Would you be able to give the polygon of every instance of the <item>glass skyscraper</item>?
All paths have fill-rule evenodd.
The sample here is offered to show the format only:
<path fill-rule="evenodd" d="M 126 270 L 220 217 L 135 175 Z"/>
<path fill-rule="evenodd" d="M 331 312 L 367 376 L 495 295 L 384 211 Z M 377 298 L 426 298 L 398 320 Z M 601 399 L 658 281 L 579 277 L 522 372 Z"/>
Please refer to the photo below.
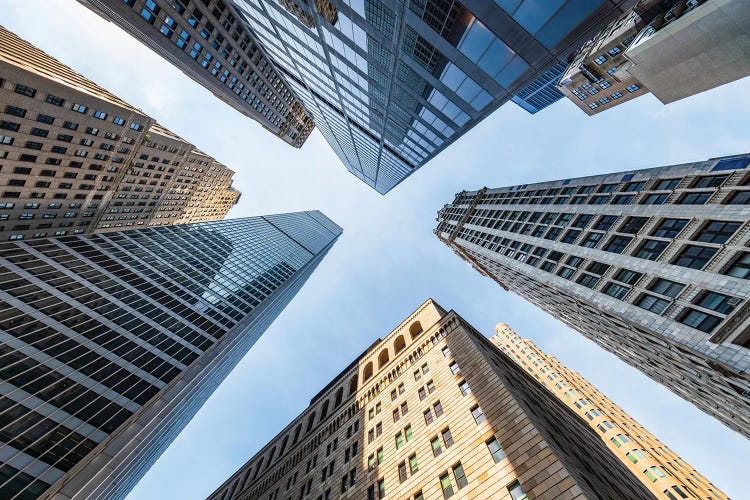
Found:
<path fill-rule="evenodd" d="M 29 499 L 44 495 L 59 498 L 120 498 L 126 495 L 297 292 L 341 234 L 341 229 L 321 213 L 314 211 L 117 232 L 5 243 L 0 244 L 0 499 Z"/>
<path fill-rule="evenodd" d="M 260 46 L 259 54 L 269 58 L 268 70 L 279 74 L 350 172 L 383 195 L 516 94 L 523 108 L 532 111 L 551 103 L 549 94 L 536 96 L 547 104 L 528 99 L 539 90 L 532 84 L 550 77 L 546 73 L 634 2 L 630 0 L 462 0 L 315 0 L 123 0 L 78 0 L 115 23 L 179 66 L 177 56 L 200 74 L 192 77 L 214 91 L 216 78 L 230 86 L 235 95 L 257 91 L 255 72 L 245 62 L 246 48 L 238 47 L 231 40 L 246 40 L 245 47 Z M 545 80 L 540 87 L 553 90 Z"/>
<path fill-rule="evenodd" d="M 557 88 L 557 83 L 567 67 L 567 63 L 563 62 L 558 62 L 533 82 L 528 85 L 511 99 L 515 103 L 530 113 L 534 114 L 549 106 L 563 97 L 563 95 Z"/>

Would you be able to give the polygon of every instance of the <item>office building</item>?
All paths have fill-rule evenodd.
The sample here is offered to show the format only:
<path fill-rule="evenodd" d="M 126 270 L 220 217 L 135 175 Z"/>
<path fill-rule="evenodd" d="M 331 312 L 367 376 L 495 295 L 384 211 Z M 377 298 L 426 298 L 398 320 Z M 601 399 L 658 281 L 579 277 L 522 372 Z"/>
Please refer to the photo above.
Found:
<path fill-rule="evenodd" d="M 78 234 L 187 222 L 196 222 L 221 219 L 239 198 L 239 193 L 231 187 L 232 171 L 160 125 L 151 118 L 22 39 L 0 26 L 0 150 L 0 241 Z"/>
<path fill-rule="evenodd" d="M 379 0 L 354 1 L 320 0 L 313 2 L 290 0 L 210 0 L 206 2 L 175 0 L 131 0 L 125 1 L 82 0 L 106 18 L 135 34 L 146 32 L 147 43 L 181 47 L 179 56 L 192 62 L 192 45 L 181 43 L 182 29 L 201 47 L 195 57 L 201 61 L 206 47 L 213 45 L 226 19 L 231 19 L 233 32 L 250 38 L 248 44 L 256 47 L 250 33 L 256 35 L 259 53 L 266 53 L 273 67 L 292 90 L 348 170 L 383 195 L 501 105 L 536 80 L 634 2 L 629 0 L 595 0 L 583 3 L 571 0 L 541 6 L 537 1 L 437 3 L 432 0 L 401 3 Z M 214 55 L 211 60 L 226 67 L 225 59 Z M 221 31 L 222 42 L 230 39 Z M 211 72 L 209 63 L 203 72 Z M 214 30 L 205 29 L 208 22 Z"/>
<path fill-rule="evenodd" d="M 234 11 L 230 2 L 186 0 L 78 0 L 84 5 L 102 17 L 114 23 L 157 53 L 234 109 L 256 121 L 267 130 L 287 143 L 298 148 L 302 146 L 314 127 L 313 121 L 293 93 L 243 21 L 241 14 Z"/>
<path fill-rule="evenodd" d="M 650 92 L 665 105 L 750 75 L 750 10 L 746 0 L 707 0 L 673 1 L 640 0 L 632 10 L 613 22 L 583 46 L 559 82 L 560 91 L 588 114 L 593 115 Z"/>
<path fill-rule="evenodd" d="M 461 193 L 439 212 L 436 235 L 466 261 L 507 290 L 512 290 L 741 434 L 750 437 L 750 288 L 750 255 L 748 251 L 750 210 L 750 154 L 686 164 Z"/>
<path fill-rule="evenodd" d="M 558 89 L 570 100 L 589 115 L 597 114 L 648 92 L 647 88 L 636 78 L 623 69 L 629 65 L 624 53 L 644 26 L 643 18 L 635 11 L 630 11 L 623 14 L 611 23 L 580 49 L 559 80 Z"/>
<path fill-rule="evenodd" d="M 123 498 L 161 454 L 306 281 L 341 233 L 341 229 L 319 212 L 304 212 L 191 224 L 154 227 L 117 232 L 0 243 L 0 499 L 56 498 Z"/>
<path fill-rule="evenodd" d="M 496 326 L 496 333 L 491 339 L 492 343 L 532 377 L 564 403 L 598 434 L 611 450 L 656 497 L 674 500 L 685 498 L 729 499 L 723 493 L 623 410 L 593 386 L 577 372 L 569 369 L 553 356 L 544 353 L 532 342 L 517 335 L 508 325 L 501 323 Z"/>
<path fill-rule="evenodd" d="M 331 499 L 336 498 L 368 499 L 389 498 L 416 500 L 444 498 L 522 499 L 529 498 L 609 498 L 626 499 L 669 498 L 665 492 L 682 481 L 651 470 L 652 462 L 644 471 L 626 464 L 588 423 L 452 310 L 448 312 L 429 299 L 385 337 L 379 339 L 312 398 L 309 406 L 212 494 L 211 500 L 285 498 Z M 638 450 L 639 442 L 622 440 L 624 450 Z M 647 486 L 640 476 L 654 475 L 653 485 Z"/>

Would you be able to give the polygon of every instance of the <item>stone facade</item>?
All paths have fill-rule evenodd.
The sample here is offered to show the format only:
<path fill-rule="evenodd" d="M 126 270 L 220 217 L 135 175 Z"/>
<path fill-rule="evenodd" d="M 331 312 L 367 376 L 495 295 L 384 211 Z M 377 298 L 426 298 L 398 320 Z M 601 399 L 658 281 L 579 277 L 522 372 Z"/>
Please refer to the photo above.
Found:
<path fill-rule="evenodd" d="M 544 387 L 552 393 L 597 433 L 608 447 L 656 497 L 674 500 L 691 497 L 729 500 L 722 492 L 630 416 L 576 372 L 567 368 L 556 358 L 543 352 L 532 341 L 519 337 L 507 324 L 499 323 L 496 328 L 496 333 L 491 339 L 492 343 Z"/>
<path fill-rule="evenodd" d="M 480 272 L 532 302 L 740 433 L 750 437 L 750 311 L 748 307 L 750 262 L 747 246 L 750 236 L 750 156 L 740 155 L 681 165 L 461 193 L 439 212 L 436 235 Z"/>
<path fill-rule="evenodd" d="M 3 112 L 0 123 L 0 240 L 14 240 L 129 229 L 152 225 L 169 225 L 181 222 L 197 222 L 222 219 L 240 196 L 231 186 L 232 171 L 157 123 L 151 118 L 0 26 L 0 106 Z"/>
<path fill-rule="evenodd" d="M 481 499 L 555 499 L 600 498 L 638 499 L 657 498 L 608 447 L 595 430 L 460 317 L 429 299 L 387 336 L 376 341 L 312 399 L 309 406 L 211 495 L 212 500 L 309 498 L 314 500 L 395 498 L 414 500 L 435 500 L 452 496 Z"/>

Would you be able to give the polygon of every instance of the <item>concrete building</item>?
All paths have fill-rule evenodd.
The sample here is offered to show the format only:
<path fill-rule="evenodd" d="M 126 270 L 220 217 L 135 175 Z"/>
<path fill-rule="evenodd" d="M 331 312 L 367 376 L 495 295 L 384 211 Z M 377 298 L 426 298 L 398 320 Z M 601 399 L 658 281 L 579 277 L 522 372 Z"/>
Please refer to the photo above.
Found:
<path fill-rule="evenodd" d="M 84 5 L 102 17 L 114 23 L 170 62 L 191 78 L 209 90 L 217 97 L 241 113 L 253 119 L 270 132 L 294 147 L 300 148 L 314 128 L 314 123 L 292 92 L 244 22 L 241 15 L 223 1 L 169 0 L 78 0 Z"/>
<path fill-rule="evenodd" d="M 627 72 L 624 68 L 629 65 L 624 53 L 645 25 L 640 14 L 634 11 L 628 11 L 612 22 L 579 50 L 570 64 L 559 79 L 558 90 L 590 116 L 611 108 L 648 92 L 647 88 L 635 77 Z"/>
<path fill-rule="evenodd" d="M 750 2 L 746 0 L 682 0 L 663 16 L 658 17 L 650 25 L 643 29 L 625 52 L 625 57 L 631 62 L 626 71 L 645 85 L 656 98 L 666 104 L 722 85 L 750 75 Z"/>
<path fill-rule="evenodd" d="M 640 0 L 634 8 L 609 25 L 581 48 L 559 82 L 559 90 L 588 114 L 593 115 L 650 92 L 665 105 L 750 75 L 750 3 L 746 0 L 687 0 L 660 2 L 653 0 Z"/>
<path fill-rule="evenodd" d="M 161 53 L 177 51 L 192 67 L 201 60 L 219 32 L 204 29 L 207 22 L 214 28 L 231 18 L 231 28 L 262 54 L 268 54 L 269 66 L 286 82 L 348 170 L 383 195 L 508 100 L 541 77 L 608 22 L 622 13 L 635 0 L 594 0 L 582 3 L 572 0 L 542 4 L 534 0 L 511 2 L 458 2 L 442 3 L 431 0 L 407 3 L 384 0 L 320 0 L 313 2 L 298 0 L 220 0 L 198 1 L 134 0 L 125 1 L 80 0 L 138 37 Z M 211 89 L 215 81 L 209 74 L 214 61 L 226 66 L 225 59 L 213 54 L 210 64 L 198 70 Z M 185 30 L 200 49 L 181 43 L 181 30 Z M 222 32 L 222 43 L 230 38 Z"/>
<path fill-rule="evenodd" d="M 656 497 L 674 500 L 685 498 L 728 499 L 722 492 L 613 402 L 592 385 L 578 373 L 569 369 L 553 356 L 544 353 L 532 342 L 517 335 L 508 325 L 501 323 L 496 326 L 496 333 L 491 339 L 492 343 L 538 382 L 564 403 L 586 423 L 599 434 L 607 446 Z"/>
<path fill-rule="evenodd" d="M 302 286 L 341 234 L 341 229 L 319 212 L 305 212 L 184 225 L 155 227 L 99 234 L 0 243 L 0 499 L 122 499 L 156 460 Z"/>
<path fill-rule="evenodd" d="M 211 500 L 286 498 L 334 499 L 361 499 L 390 498 L 419 500 L 455 497 L 501 500 L 535 498 L 606 498 L 629 499 L 670 498 L 661 493 L 680 481 L 659 476 L 649 488 L 640 478 L 646 474 L 628 465 L 601 439 L 601 434 L 453 311 L 448 312 L 429 299 L 385 337 L 378 340 L 311 399 L 310 405 L 211 495 Z M 635 449 L 637 445 L 628 443 L 623 448 Z"/>
<path fill-rule="evenodd" d="M 750 168 L 750 154 L 665 167 L 459 193 L 453 202 L 439 211 L 436 235 L 481 273 L 538 306 L 738 432 L 750 437 L 750 275 Z"/>
<path fill-rule="evenodd" d="M 0 26 L 0 107 L 4 113 L 0 120 L 0 241 L 128 229 L 147 226 L 222 219 L 239 197 L 239 193 L 231 187 L 232 171 L 176 135 L 157 124 L 153 119 Z"/>

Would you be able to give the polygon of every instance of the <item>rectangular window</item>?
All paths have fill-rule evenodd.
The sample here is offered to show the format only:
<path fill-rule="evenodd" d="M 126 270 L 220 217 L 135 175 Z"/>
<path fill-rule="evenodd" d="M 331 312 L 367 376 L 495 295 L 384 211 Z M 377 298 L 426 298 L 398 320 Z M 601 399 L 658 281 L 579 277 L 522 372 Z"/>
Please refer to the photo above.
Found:
<path fill-rule="evenodd" d="M 453 362 L 449 364 L 449 367 L 454 375 L 458 375 L 460 373 L 460 369 L 457 363 L 455 362 Z"/>
<path fill-rule="evenodd" d="M 424 400 L 424 399 L 426 396 L 426 392 L 424 387 L 421 387 L 418 391 L 418 393 L 420 401 Z"/>
<path fill-rule="evenodd" d="M 107 113 L 100 110 L 95 110 L 94 114 L 92 115 L 96 118 L 101 120 L 105 120 L 106 119 L 108 115 Z"/>
<path fill-rule="evenodd" d="M 46 101 L 47 103 L 52 104 L 56 106 L 61 106 L 63 105 L 65 101 L 63 98 L 55 96 L 51 94 L 48 94 Z"/>
<path fill-rule="evenodd" d="M 597 247 L 600 241 L 604 235 L 603 233 L 596 233 L 592 232 L 587 234 L 583 241 L 579 245 L 588 248 L 593 248 Z"/>
<path fill-rule="evenodd" d="M 431 445 L 434 457 L 435 456 L 436 457 L 442 453 L 442 449 L 440 441 L 437 437 L 436 437 L 431 440 Z"/>
<path fill-rule="evenodd" d="M 493 437 L 492 439 L 486 442 L 489 451 L 495 463 L 500 462 L 506 456 L 499 443 L 497 439 Z"/>
<path fill-rule="evenodd" d="M 432 411 L 429 409 L 423 412 L 425 423 L 426 425 L 430 425 L 433 421 L 433 418 Z"/>
<path fill-rule="evenodd" d="M 635 304 L 636 305 L 646 310 L 653 312 L 657 314 L 661 314 L 665 310 L 670 303 L 666 300 L 647 294 L 642 294 L 641 296 Z"/>
<path fill-rule="evenodd" d="M 459 383 L 459 387 L 463 396 L 466 396 L 471 393 L 471 391 L 470 387 L 467 382 L 464 380 Z"/>
<path fill-rule="evenodd" d="M 440 478 L 440 482 L 444 497 L 445 499 L 452 497 L 454 493 L 449 474 L 446 471 Z"/>
<path fill-rule="evenodd" d="M 642 199 L 640 203 L 643 204 L 652 205 L 663 204 L 666 199 L 668 198 L 668 194 L 648 194 Z"/>
<path fill-rule="evenodd" d="M 486 417 L 481 409 L 478 405 L 475 405 L 471 410 L 472 416 L 473 416 L 476 423 L 479 424 L 486 421 Z"/>
<path fill-rule="evenodd" d="M 406 466 L 405 462 L 401 462 L 398 466 L 398 469 L 399 479 L 402 484 L 408 478 L 407 473 Z"/>
<path fill-rule="evenodd" d="M 739 278 L 746 279 L 750 279 L 750 253 L 745 252 L 738 255 L 730 266 L 723 274 Z"/>
<path fill-rule="evenodd" d="M 621 254 L 623 251 L 633 238 L 628 236 L 615 235 L 604 248 L 604 250 L 610 252 L 614 253 Z"/>
<path fill-rule="evenodd" d="M 645 239 L 639 248 L 633 255 L 636 257 L 654 261 L 660 256 L 669 244 L 668 242 L 655 240 Z"/>
<path fill-rule="evenodd" d="M 722 314 L 729 314 L 734 310 L 736 305 L 740 302 L 740 299 L 711 291 L 706 291 L 695 303 L 697 305 L 706 309 L 712 310 Z"/>
<path fill-rule="evenodd" d="M 649 290 L 669 297 L 674 298 L 681 292 L 685 285 L 665 279 L 659 278 L 650 285 Z"/>
<path fill-rule="evenodd" d="M 694 245 L 686 245 L 678 257 L 673 260 L 672 264 L 684 267 L 701 270 L 706 266 L 713 256 L 717 253 L 718 249 Z"/>
<path fill-rule="evenodd" d="M 87 113 L 88 107 L 86 106 L 78 103 L 74 103 L 71 109 L 76 112 L 83 114 Z"/>
<path fill-rule="evenodd" d="M 408 404 L 405 400 L 401 405 L 400 407 L 401 409 L 401 413 L 402 415 L 406 415 L 408 412 Z"/>
<path fill-rule="evenodd" d="M 445 428 L 441 433 L 446 449 L 450 447 L 454 444 L 454 441 L 451 433 L 449 428 Z"/>
<path fill-rule="evenodd" d="M 675 188 L 679 183 L 681 179 L 664 179 L 666 180 L 661 180 L 657 182 L 657 184 L 652 188 L 655 190 L 671 190 Z"/>
<path fill-rule="evenodd" d="M 33 98 L 36 94 L 36 89 L 30 87 L 25 85 L 20 84 L 16 84 L 15 89 L 14 89 L 16 93 L 29 97 Z"/>
<path fill-rule="evenodd" d="M 608 295 L 621 300 L 627 295 L 631 288 L 614 283 L 610 283 L 604 288 L 603 292 Z"/>
<path fill-rule="evenodd" d="M 703 227 L 699 233 L 692 238 L 695 241 L 710 243 L 722 244 L 727 242 L 742 224 L 738 222 L 714 221 L 710 221 Z"/>
<path fill-rule="evenodd" d="M 413 474 L 418 471 L 419 465 L 418 467 L 418 462 L 416 454 L 412 454 L 409 458 L 409 462 L 411 473 Z"/>
<path fill-rule="evenodd" d="M 436 417 L 440 417 L 443 413 L 443 409 L 441 404 L 439 400 L 438 402 L 434 403 L 433 407 L 434 409 L 435 415 Z"/>
<path fill-rule="evenodd" d="M 622 225 L 619 230 L 621 232 L 631 234 L 637 234 L 641 230 L 648 220 L 648 217 L 628 217 Z"/>

